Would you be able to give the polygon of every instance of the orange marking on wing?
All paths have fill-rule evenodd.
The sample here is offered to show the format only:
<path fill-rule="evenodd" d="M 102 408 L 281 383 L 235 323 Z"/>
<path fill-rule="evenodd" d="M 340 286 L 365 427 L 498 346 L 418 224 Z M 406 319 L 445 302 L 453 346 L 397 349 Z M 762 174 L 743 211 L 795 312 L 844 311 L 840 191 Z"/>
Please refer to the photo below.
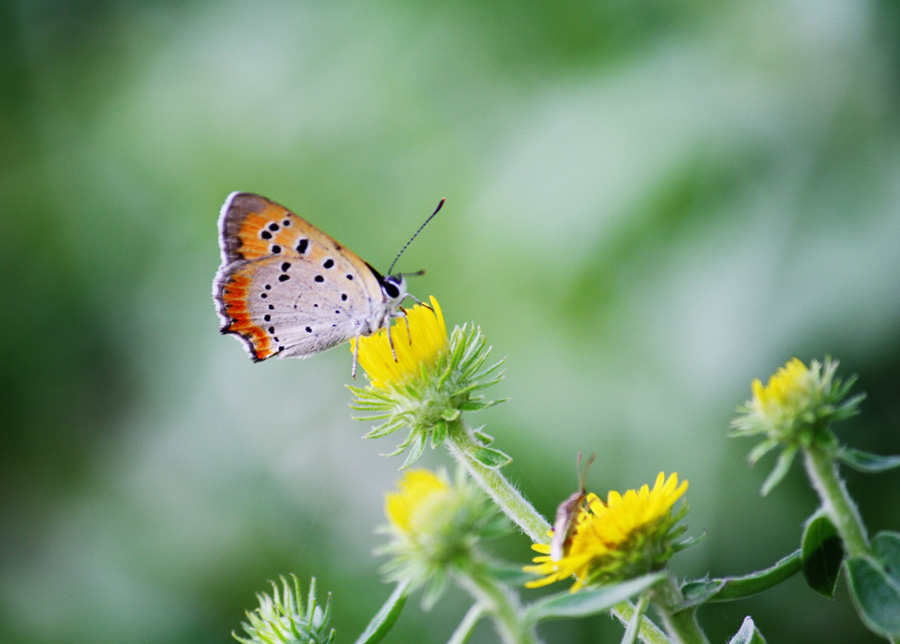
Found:
<path fill-rule="evenodd" d="M 240 228 L 239 235 L 241 242 L 240 252 L 248 260 L 260 258 L 271 254 L 271 245 L 274 241 L 263 239 L 259 234 L 271 223 L 271 219 L 262 214 L 256 213 L 250 213 L 242 220 Z"/>
<path fill-rule="evenodd" d="M 309 239 L 309 250 L 315 255 L 326 251 L 321 246 L 329 246 L 337 244 L 324 233 L 288 210 L 271 202 L 267 202 L 260 212 L 252 211 L 248 212 L 241 222 L 237 234 L 241 242 L 240 253 L 247 261 L 275 255 L 287 257 L 297 256 L 297 245 L 300 239 Z M 332 249 L 327 252 L 337 252 Z"/>
<path fill-rule="evenodd" d="M 222 296 L 225 312 L 231 320 L 230 324 L 222 330 L 233 333 L 237 333 L 248 340 L 252 345 L 253 351 L 258 360 L 263 360 L 273 354 L 271 339 L 264 329 L 255 323 L 251 318 L 247 298 L 248 289 L 251 282 L 250 278 L 244 275 L 237 274 L 232 276 L 230 280 L 226 285 Z"/>
<path fill-rule="evenodd" d="M 295 247 L 299 238 L 308 236 L 303 235 L 298 225 L 294 224 L 286 228 L 282 227 L 274 237 L 273 242 L 281 246 L 287 254 L 296 254 Z M 287 220 L 287 217 L 282 217 L 281 221 Z M 294 221 L 298 221 L 295 217 Z"/>
<path fill-rule="evenodd" d="M 271 342 L 269 338 L 262 329 L 256 328 L 254 331 L 252 340 L 254 347 L 254 352 L 258 360 L 266 359 L 275 353 L 271 346 Z"/>

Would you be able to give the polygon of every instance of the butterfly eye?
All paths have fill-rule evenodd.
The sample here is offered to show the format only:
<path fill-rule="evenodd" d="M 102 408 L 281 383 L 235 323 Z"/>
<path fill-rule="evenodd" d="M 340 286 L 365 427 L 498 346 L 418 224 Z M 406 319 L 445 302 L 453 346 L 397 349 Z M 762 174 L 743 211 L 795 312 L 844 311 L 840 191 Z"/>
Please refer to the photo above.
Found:
<path fill-rule="evenodd" d="M 400 297 L 402 292 L 402 278 L 389 275 L 381 280 L 382 291 L 391 299 L 396 299 Z"/>

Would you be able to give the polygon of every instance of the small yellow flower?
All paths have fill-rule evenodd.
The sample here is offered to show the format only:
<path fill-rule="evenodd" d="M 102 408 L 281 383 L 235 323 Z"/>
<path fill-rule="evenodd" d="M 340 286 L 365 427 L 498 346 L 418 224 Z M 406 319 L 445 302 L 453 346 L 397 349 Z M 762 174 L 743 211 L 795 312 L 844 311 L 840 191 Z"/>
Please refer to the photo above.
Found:
<path fill-rule="evenodd" d="M 460 427 L 459 418 L 463 412 L 475 411 L 495 405 L 496 401 L 485 399 L 479 392 L 502 379 L 501 362 L 484 366 L 491 350 L 478 327 L 466 325 L 458 326 L 448 335 L 442 311 L 436 299 L 430 297 L 431 306 L 420 304 L 407 311 L 404 320 L 390 327 L 390 337 L 385 329 L 371 336 L 359 338 L 359 344 L 351 344 L 351 350 L 358 349 L 358 360 L 368 374 L 369 386 L 348 388 L 357 396 L 350 406 L 367 414 L 356 418 L 366 421 L 382 421 L 364 436 L 378 439 L 405 427 L 410 432 L 390 456 L 407 451 L 407 457 L 402 467 L 409 467 L 420 457 L 429 441 L 433 448 L 442 445 L 451 429 Z M 492 467 L 497 467 L 510 460 L 504 454 L 488 446 L 491 438 L 478 433 L 478 458 Z"/>
<path fill-rule="evenodd" d="M 789 432 L 795 420 L 810 403 L 810 398 L 815 382 L 815 375 L 798 358 L 793 358 L 771 376 L 766 386 L 758 379 L 752 380 L 753 399 L 748 402 L 747 408 L 769 427 L 771 432 L 778 435 L 783 435 Z"/>
<path fill-rule="evenodd" d="M 435 473 L 425 469 L 412 469 L 407 471 L 397 485 L 397 490 L 386 495 L 385 512 L 389 522 L 386 531 L 391 539 L 378 551 L 392 556 L 383 569 L 391 581 L 409 581 L 415 586 L 427 586 L 424 600 L 427 605 L 433 604 L 446 586 L 452 572 L 469 568 L 478 558 L 477 545 L 480 540 L 506 534 L 508 523 L 489 501 L 487 495 L 469 481 L 463 468 L 459 468 L 455 480 L 450 481 L 444 472 Z"/>
<path fill-rule="evenodd" d="M 413 469 L 407 471 L 398 485 L 398 491 L 386 494 L 385 513 L 391 525 L 401 532 L 409 536 L 417 532 L 422 517 L 428 518 L 430 512 L 435 506 L 443 503 L 450 491 L 450 487 L 446 481 L 429 470 L 419 469 Z"/>
<path fill-rule="evenodd" d="M 754 379 L 752 386 L 756 402 L 763 408 L 768 409 L 775 405 L 783 405 L 792 403 L 799 398 L 807 396 L 810 388 L 810 372 L 803 362 L 795 357 L 789 361 L 774 374 L 770 378 L 768 384 L 764 387 L 759 379 Z"/>
<path fill-rule="evenodd" d="M 661 568 L 677 548 L 672 539 L 685 529 L 676 525 L 686 512 L 686 506 L 673 516 L 672 507 L 688 488 L 688 481 L 683 481 L 679 486 L 677 474 L 673 473 L 667 479 L 661 471 L 652 490 L 646 484 L 638 490 L 629 490 L 623 495 L 611 490 L 605 503 L 594 494 L 587 495 L 586 506 L 578 515 L 570 546 L 561 559 L 554 561 L 550 555 L 550 544 L 535 544 L 531 547 L 541 554 L 533 559 L 536 565 L 524 567 L 527 571 L 544 577 L 528 583 L 527 587 L 539 587 L 573 576 L 577 579 L 571 589 L 573 593 L 586 584 L 605 583 L 627 579 Z"/>
<path fill-rule="evenodd" d="M 790 445 L 809 446 L 812 441 L 822 439 L 829 423 L 854 414 L 862 396 L 843 400 L 855 377 L 844 382 L 834 377 L 838 362 L 826 358 L 823 364 L 813 359 L 808 369 L 798 358 L 793 358 L 771 376 L 766 386 L 756 378 L 752 383 L 753 397 L 739 410 L 741 414 L 732 423 L 735 435 L 765 434 L 770 440 Z"/>
<path fill-rule="evenodd" d="M 386 389 L 389 383 L 399 384 L 410 377 L 419 375 L 422 365 L 432 365 L 449 344 L 447 331 L 441 308 L 433 295 L 430 299 L 431 308 L 423 304 L 416 305 L 390 327 L 390 337 L 387 329 L 381 329 L 372 335 L 359 337 L 358 359 L 375 387 Z M 356 340 L 351 340 L 350 351 L 356 351 Z"/>
<path fill-rule="evenodd" d="M 739 414 L 731 423 L 731 436 L 746 436 L 761 435 L 765 438 L 751 450 L 748 459 L 752 465 L 774 448 L 782 447 L 777 464 L 763 485 L 761 493 L 766 494 L 788 473 L 793 459 L 798 452 L 815 446 L 819 449 L 836 450 L 838 445 L 837 438 L 830 429 L 830 424 L 856 414 L 863 395 L 846 397 L 856 377 L 843 381 L 835 376 L 838 362 L 827 357 L 822 363 L 812 359 L 809 367 L 794 357 L 775 372 L 764 387 L 759 379 L 752 380 L 753 397 L 738 409 Z"/>

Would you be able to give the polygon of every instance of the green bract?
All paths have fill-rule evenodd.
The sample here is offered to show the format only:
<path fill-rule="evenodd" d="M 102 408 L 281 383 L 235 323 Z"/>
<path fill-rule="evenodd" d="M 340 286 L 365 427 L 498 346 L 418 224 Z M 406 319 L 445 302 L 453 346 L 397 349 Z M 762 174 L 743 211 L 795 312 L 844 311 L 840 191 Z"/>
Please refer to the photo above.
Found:
<path fill-rule="evenodd" d="M 420 364 L 418 371 L 399 382 L 388 382 L 382 387 L 349 387 L 356 397 L 350 407 L 368 414 L 356 418 L 363 421 L 384 421 L 366 434 L 365 438 L 376 438 L 388 435 L 404 427 L 409 429 L 409 434 L 389 456 L 397 455 L 410 448 L 403 468 L 414 463 L 424 450 L 429 436 L 433 447 L 440 446 L 446 437 L 449 423 L 455 422 L 463 411 L 478 411 L 503 401 L 488 400 L 474 393 L 499 382 L 502 378 L 501 361 L 485 368 L 485 364 L 491 350 L 479 327 L 464 325 L 453 330 L 446 350 L 440 353 L 433 362 Z M 485 436 L 483 446 L 491 441 Z"/>
<path fill-rule="evenodd" d="M 304 610 L 299 582 L 296 576 L 291 574 L 291 583 L 281 576 L 281 589 L 272 581 L 272 595 L 258 594 L 259 607 L 246 613 L 248 621 L 241 624 L 248 637 L 242 637 L 233 633 L 235 639 L 246 644 L 329 644 L 334 641 L 335 633 L 330 626 L 330 617 L 331 598 L 330 593 L 323 610 L 316 601 L 316 585 L 315 578 L 311 578 L 306 609 Z"/>

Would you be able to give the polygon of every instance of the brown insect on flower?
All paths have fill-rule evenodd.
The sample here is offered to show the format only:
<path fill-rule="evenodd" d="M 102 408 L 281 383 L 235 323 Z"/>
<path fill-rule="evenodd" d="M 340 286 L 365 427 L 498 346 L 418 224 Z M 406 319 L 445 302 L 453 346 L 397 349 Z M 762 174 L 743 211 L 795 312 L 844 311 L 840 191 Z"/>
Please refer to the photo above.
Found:
<path fill-rule="evenodd" d="M 590 456 L 583 470 L 581 468 L 582 453 L 580 451 L 576 460 L 576 468 L 579 484 L 579 489 L 571 495 L 558 506 L 553 526 L 553 536 L 550 544 L 551 552 L 551 558 L 554 562 L 562 559 L 571 542 L 575 530 L 577 517 L 582 508 L 586 495 L 586 488 L 585 484 L 587 472 L 596 457 L 596 453 Z"/>

